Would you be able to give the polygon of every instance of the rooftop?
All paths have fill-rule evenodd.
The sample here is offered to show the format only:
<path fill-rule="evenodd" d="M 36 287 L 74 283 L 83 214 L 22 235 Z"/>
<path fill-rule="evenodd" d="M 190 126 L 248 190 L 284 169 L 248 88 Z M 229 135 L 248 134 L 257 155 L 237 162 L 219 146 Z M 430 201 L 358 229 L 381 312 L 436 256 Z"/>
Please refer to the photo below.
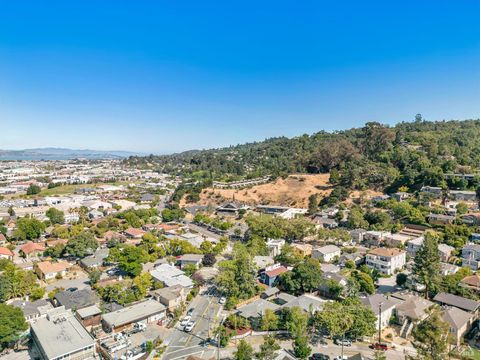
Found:
<path fill-rule="evenodd" d="M 480 306 L 480 301 L 473 300 L 469 299 L 459 296 L 448 293 L 443 292 L 436 295 L 433 300 L 440 303 L 447 305 L 453 306 L 460 309 L 471 312 L 477 310 Z"/>
<path fill-rule="evenodd" d="M 166 310 L 166 307 L 158 302 L 153 300 L 148 300 L 126 307 L 116 311 L 105 314 L 102 316 L 103 320 L 111 326 L 116 327 L 124 325 L 129 324 L 136 321 L 142 320 L 152 315 L 157 314 Z"/>
<path fill-rule="evenodd" d="M 397 256 L 403 253 L 405 253 L 406 252 L 397 248 L 377 248 L 372 250 L 369 253 L 369 255 L 374 255 L 378 256 L 391 257 Z"/>
<path fill-rule="evenodd" d="M 47 312 L 47 316 L 39 318 L 31 324 L 31 332 L 35 334 L 37 341 L 37 345 L 42 348 L 49 359 L 58 358 L 86 347 L 94 346 L 95 342 L 93 338 L 73 315 L 71 311 L 59 308 L 55 308 Z"/>

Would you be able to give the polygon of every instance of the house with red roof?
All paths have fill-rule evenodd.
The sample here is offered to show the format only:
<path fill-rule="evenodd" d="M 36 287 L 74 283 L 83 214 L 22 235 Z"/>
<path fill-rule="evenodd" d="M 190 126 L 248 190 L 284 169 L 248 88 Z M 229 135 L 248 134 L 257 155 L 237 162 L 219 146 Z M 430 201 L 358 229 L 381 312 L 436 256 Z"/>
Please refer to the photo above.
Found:
<path fill-rule="evenodd" d="M 9 249 L 5 247 L 0 247 L 0 259 L 6 259 L 13 260 L 13 256 L 14 256 L 13 252 Z"/>
<path fill-rule="evenodd" d="M 279 276 L 289 270 L 286 267 L 279 264 L 273 264 L 275 265 L 267 266 L 260 276 L 261 282 L 268 286 L 274 286 Z"/>
<path fill-rule="evenodd" d="M 41 244 L 30 241 L 25 244 L 21 246 L 19 251 L 22 256 L 28 259 L 28 258 L 37 257 L 42 254 L 45 250 L 45 247 Z"/>

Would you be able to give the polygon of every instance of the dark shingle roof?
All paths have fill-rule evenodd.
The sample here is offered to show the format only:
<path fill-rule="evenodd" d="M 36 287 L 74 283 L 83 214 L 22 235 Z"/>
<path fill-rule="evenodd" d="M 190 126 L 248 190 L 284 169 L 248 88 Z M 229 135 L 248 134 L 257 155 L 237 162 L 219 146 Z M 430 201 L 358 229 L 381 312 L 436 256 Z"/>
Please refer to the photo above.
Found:
<path fill-rule="evenodd" d="M 95 292 L 86 288 L 81 290 L 71 291 L 66 290 L 58 293 L 54 296 L 59 305 L 63 305 L 67 309 L 79 309 L 99 303 L 99 299 Z"/>
<path fill-rule="evenodd" d="M 471 312 L 476 310 L 480 307 L 480 302 L 455 295 L 443 292 L 436 295 L 433 300 L 440 303 L 447 305 L 453 306 L 463 310 Z"/>

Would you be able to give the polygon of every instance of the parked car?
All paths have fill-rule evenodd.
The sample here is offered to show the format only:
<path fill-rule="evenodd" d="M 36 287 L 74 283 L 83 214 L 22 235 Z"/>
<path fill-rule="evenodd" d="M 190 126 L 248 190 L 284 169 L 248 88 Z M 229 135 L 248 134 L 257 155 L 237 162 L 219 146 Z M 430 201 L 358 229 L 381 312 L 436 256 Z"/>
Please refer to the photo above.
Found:
<path fill-rule="evenodd" d="M 191 321 L 185 326 L 184 330 L 187 332 L 191 332 L 192 331 L 194 326 L 195 326 L 195 321 Z"/>
<path fill-rule="evenodd" d="M 314 353 L 308 358 L 311 360 L 330 360 L 330 357 L 328 355 L 319 353 Z"/>
<path fill-rule="evenodd" d="M 352 341 L 348 339 L 336 338 L 334 341 L 336 345 L 350 346 L 352 345 Z"/>
<path fill-rule="evenodd" d="M 224 305 L 226 302 L 226 297 L 221 297 L 219 300 L 219 304 Z"/>
<path fill-rule="evenodd" d="M 377 343 L 379 342 L 372 344 L 369 346 L 371 349 L 378 350 L 386 351 L 388 348 L 388 346 L 387 345 L 383 343 Z"/>
<path fill-rule="evenodd" d="M 349 358 L 345 355 L 341 356 L 341 355 L 337 356 L 333 359 L 336 360 L 346 360 Z"/>
<path fill-rule="evenodd" d="M 187 317 L 186 315 L 180 323 L 181 326 L 186 326 L 189 322 L 191 320 L 191 316 L 189 315 L 187 315 Z"/>
<path fill-rule="evenodd" d="M 194 310 L 195 309 L 192 308 L 188 309 L 188 310 L 186 314 L 187 316 L 191 316 L 193 314 Z"/>

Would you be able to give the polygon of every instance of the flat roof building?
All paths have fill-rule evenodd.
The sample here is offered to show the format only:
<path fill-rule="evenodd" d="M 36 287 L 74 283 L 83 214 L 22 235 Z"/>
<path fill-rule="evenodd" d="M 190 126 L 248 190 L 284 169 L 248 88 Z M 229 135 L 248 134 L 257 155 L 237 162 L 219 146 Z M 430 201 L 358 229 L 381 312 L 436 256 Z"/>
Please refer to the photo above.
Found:
<path fill-rule="evenodd" d="M 31 327 L 31 336 L 39 352 L 42 359 L 46 360 L 69 359 L 80 359 L 85 360 L 95 358 L 95 341 L 78 320 L 74 317 L 72 312 L 62 307 L 47 310 L 40 318 L 32 322 Z"/>

